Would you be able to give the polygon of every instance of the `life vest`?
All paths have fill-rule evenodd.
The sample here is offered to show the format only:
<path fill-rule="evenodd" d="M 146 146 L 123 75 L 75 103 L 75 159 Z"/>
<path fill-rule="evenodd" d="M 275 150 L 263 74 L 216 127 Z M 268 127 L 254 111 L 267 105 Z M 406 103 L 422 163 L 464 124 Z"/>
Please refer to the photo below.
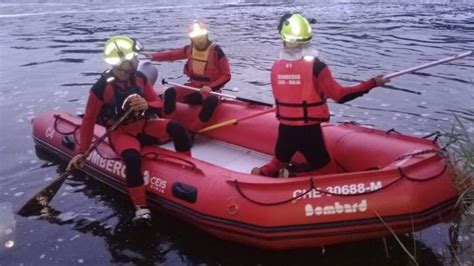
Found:
<path fill-rule="evenodd" d="M 215 50 L 216 44 L 212 43 L 204 50 L 199 50 L 193 45 L 190 46 L 191 51 L 188 56 L 188 60 L 185 66 L 185 72 L 189 77 L 191 82 L 197 86 L 201 86 L 206 85 L 214 79 L 219 78 L 219 71 L 217 68 L 217 58 Z"/>
<path fill-rule="evenodd" d="M 313 68 L 314 60 L 319 60 L 312 57 L 307 57 L 294 61 L 278 60 L 272 65 L 271 80 L 272 88 L 276 104 L 276 115 L 281 124 L 298 126 L 320 124 L 318 123 L 329 121 L 329 112 L 325 97 L 320 91 L 317 86 L 313 81 Z"/>
<path fill-rule="evenodd" d="M 109 70 L 109 72 L 104 73 L 102 78 L 105 78 L 107 83 L 106 87 L 110 86 L 113 91 L 112 95 L 107 99 L 103 99 L 103 105 L 99 113 L 97 123 L 107 127 L 111 125 L 123 115 L 126 111 L 122 107 L 126 98 L 133 94 L 137 94 L 143 97 L 144 95 L 144 89 L 140 87 L 137 83 L 137 78 L 140 79 L 141 78 L 139 75 L 133 74 L 131 80 L 131 85 L 124 87 L 124 88 L 118 85 L 115 79 Z M 131 116 L 126 120 L 125 119 L 124 124 L 132 122 L 137 120 L 142 117 L 136 116 Z M 140 83 L 145 84 L 145 81 Z"/>

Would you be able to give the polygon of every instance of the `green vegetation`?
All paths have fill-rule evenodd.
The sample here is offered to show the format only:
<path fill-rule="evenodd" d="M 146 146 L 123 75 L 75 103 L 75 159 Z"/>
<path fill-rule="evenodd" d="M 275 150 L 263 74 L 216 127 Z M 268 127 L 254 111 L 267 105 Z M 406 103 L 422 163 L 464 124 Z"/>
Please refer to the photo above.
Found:
<path fill-rule="evenodd" d="M 450 243 L 448 246 L 449 254 L 445 254 L 445 258 L 453 265 L 463 265 L 462 261 L 472 261 L 474 252 L 474 245 L 469 240 L 472 236 L 472 232 L 474 232 L 474 209 L 473 205 L 474 195 L 474 139 L 473 134 L 465 125 L 470 124 L 474 124 L 474 119 L 470 118 L 454 116 L 456 117 L 450 132 L 442 134 L 442 140 L 449 144 L 446 149 L 450 167 L 454 174 L 455 178 L 455 184 L 460 193 L 458 204 L 463 211 L 462 217 L 452 223 L 449 233 L 450 237 Z M 467 239 L 469 244 L 466 246 L 460 243 L 459 239 Z"/>
<path fill-rule="evenodd" d="M 449 146 L 447 147 L 447 151 L 452 171 L 455 173 L 456 179 L 456 187 L 461 191 L 461 196 L 459 202 L 465 209 L 467 215 L 473 216 L 472 202 L 474 199 L 474 190 L 472 185 L 474 182 L 474 137 L 472 136 L 474 133 L 470 133 L 465 126 L 467 124 L 474 123 L 474 119 L 470 118 L 455 116 L 455 122 L 454 122 L 450 132 L 443 134 L 444 139 Z"/>

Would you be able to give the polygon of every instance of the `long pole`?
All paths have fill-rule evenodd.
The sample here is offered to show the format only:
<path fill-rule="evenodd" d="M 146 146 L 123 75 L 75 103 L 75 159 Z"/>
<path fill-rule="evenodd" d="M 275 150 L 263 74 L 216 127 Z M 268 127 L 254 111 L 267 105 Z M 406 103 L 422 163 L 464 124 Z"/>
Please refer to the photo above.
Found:
<path fill-rule="evenodd" d="M 211 91 L 210 94 L 227 98 L 229 98 L 237 100 L 254 104 L 262 105 L 271 107 L 274 105 L 267 103 L 258 101 L 241 97 L 233 95 L 215 92 Z M 162 79 L 162 83 L 163 85 L 166 84 L 172 85 L 196 91 L 200 91 L 200 89 L 198 88 L 193 87 L 185 85 L 172 82 L 169 82 L 164 79 Z"/>
<path fill-rule="evenodd" d="M 460 59 L 472 55 L 473 51 L 469 51 L 460 54 L 435 61 L 417 66 L 400 71 L 389 74 L 383 77 L 387 79 L 397 77 L 406 74 L 411 73 L 418 70 L 424 69 L 455 60 Z M 246 117 L 232 119 L 209 126 L 200 130 L 198 133 L 202 133 L 211 130 L 227 126 L 236 124 L 241 121 L 255 117 L 275 110 L 272 108 L 256 114 L 250 115 Z M 200 89 L 192 87 L 171 82 L 168 82 L 163 79 L 161 84 L 168 84 L 177 86 L 197 91 L 200 91 Z M 239 100 L 243 99 L 233 95 L 211 92 L 213 94 Z M 272 105 L 243 98 L 245 99 L 242 101 L 252 101 L 252 102 L 268 106 L 272 106 Z"/>
<path fill-rule="evenodd" d="M 411 73 L 418 70 L 424 69 L 455 60 L 466 57 L 472 55 L 473 51 L 468 51 L 470 52 L 466 52 L 450 57 L 449 57 L 435 61 L 417 66 L 404 70 L 400 71 L 390 74 L 384 76 L 384 78 L 388 79 L 400 76 L 406 74 Z"/>

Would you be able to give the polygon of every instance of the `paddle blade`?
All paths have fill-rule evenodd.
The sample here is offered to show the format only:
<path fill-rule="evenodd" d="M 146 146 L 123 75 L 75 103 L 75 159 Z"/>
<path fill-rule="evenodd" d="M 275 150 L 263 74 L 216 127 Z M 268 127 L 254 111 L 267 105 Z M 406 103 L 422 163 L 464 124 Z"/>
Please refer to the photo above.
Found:
<path fill-rule="evenodd" d="M 46 207 L 55 195 L 59 190 L 62 185 L 71 172 L 67 171 L 58 178 L 51 183 L 40 191 L 26 202 L 17 212 L 18 215 L 26 217 L 34 215 L 39 215 L 42 209 Z"/>

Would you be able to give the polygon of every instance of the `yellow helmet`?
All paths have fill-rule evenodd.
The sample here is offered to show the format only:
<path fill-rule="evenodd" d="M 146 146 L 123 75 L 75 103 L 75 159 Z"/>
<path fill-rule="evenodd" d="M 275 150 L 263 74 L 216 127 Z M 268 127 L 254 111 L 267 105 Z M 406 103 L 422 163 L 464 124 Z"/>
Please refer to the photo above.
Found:
<path fill-rule="evenodd" d="M 288 14 L 283 16 L 280 21 L 278 28 L 281 37 L 285 42 L 292 43 L 305 43 L 310 41 L 312 37 L 312 30 L 310 24 L 307 19 L 300 14 L 295 13 L 293 14 Z"/>
<path fill-rule="evenodd" d="M 105 62 L 112 66 L 116 66 L 121 64 L 126 61 L 133 59 L 137 55 L 139 51 L 143 49 L 140 43 L 133 39 L 125 36 L 116 36 L 111 38 L 105 43 L 104 50 L 104 56 Z"/>

